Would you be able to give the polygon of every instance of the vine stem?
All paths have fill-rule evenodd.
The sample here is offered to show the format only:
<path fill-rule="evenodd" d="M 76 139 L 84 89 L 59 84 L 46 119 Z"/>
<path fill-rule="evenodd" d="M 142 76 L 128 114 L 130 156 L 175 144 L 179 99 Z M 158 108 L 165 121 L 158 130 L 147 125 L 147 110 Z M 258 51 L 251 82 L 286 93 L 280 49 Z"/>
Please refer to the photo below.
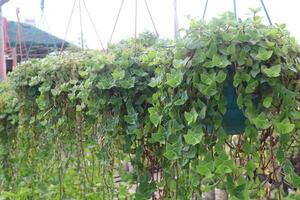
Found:
<path fill-rule="evenodd" d="M 179 171 L 178 166 L 178 162 L 177 160 L 175 165 L 177 166 L 175 166 L 176 170 L 176 200 L 178 200 L 178 196 L 179 186 L 179 177 L 178 179 L 179 175 L 178 169 Z"/>

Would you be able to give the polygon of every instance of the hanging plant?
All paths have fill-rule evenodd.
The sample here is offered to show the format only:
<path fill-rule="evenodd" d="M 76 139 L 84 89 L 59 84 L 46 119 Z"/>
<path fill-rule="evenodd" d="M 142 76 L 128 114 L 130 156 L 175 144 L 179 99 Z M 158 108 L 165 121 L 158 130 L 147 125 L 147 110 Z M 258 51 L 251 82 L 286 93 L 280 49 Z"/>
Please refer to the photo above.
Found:
<path fill-rule="evenodd" d="M 113 45 L 105 52 L 89 51 L 70 53 L 57 57 L 29 61 L 17 68 L 9 77 L 10 87 L 1 86 L 0 107 L 1 124 L 0 135 L 0 164 L 6 169 L 0 172 L 0 197 L 16 199 L 36 198 L 53 199 L 57 198 L 126 199 L 134 198 L 139 199 L 201 199 L 205 192 L 218 188 L 225 190 L 232 199 L 249 199 L 295 197 L 288 194 L 288 188 L 294 190 L 299 189 L 298 161 L 300 117 L 299 93 L 300 49 L 294 38 L 290 36 L 283 25 L 269 26 L 261 24 L 261 18 L 257 16 L 238 22 L 229 14 L 225 14 L 221 17 L 213 19 L 208 23 L 194 19 L 190 24 L 190 28 L 183 30 L 183 37 L 174 42 L 159 40 L 150 34 L 145 34 L 136 40 L 129 39 Z M 123 183 L 115 184 L 114 176 L 119 176 Z M 122 167 L 124 162 L 132 165 L 132 170 Z M 128 192 L 135 188 L 135 192 Z"/>
<path fill-rule="evenodd" d="M 173 65 L 164 69 L 151 81 L 159 84 L 149 85 L 158 89 L 153 102 L 153 107 L 149 108 L 150 118 L 157 131 L 153 131 L 152 138 L 160 138 L 159 144 L 163 144 L 164 153 L 160 158 L 164 161 L 162 166 L 166 181 L 166 185 L 173 182 L 176 176 L 180 183 L 175 191 L 180 194 L 186 194 L 187 186 L 193 190 L 207 191 L 215 187 L 219 187 L 226 190 L 230 196 L 234 196 L 239 199 L 270 197 L 271 193 L 260 190 L 255 178 L 259 173 L 266 181 L 271 183 L 271 188 L 276 191 L 277 198 L 282 198 L 284 187 L 286 193 L 287 183 L 299 188 L 299 176 L 292 170 L 293 166 L 288 159 L 298 149 L 299 135 L 299 73 L 300 49 L 295 39 L 291 37 L 283 25 L 269 26 L 263 25 L 259 16 L 238 23 L 231 14 L 225 13 L 221 18 L 213 19 L 209 24 L 202 21 L 192 20 L 190 24 L 190 28 L 184 31 L 184 37 L 178 41 L 174 51 Z M 225 134 L 241 134 L 238 136 L 229 136 Z"/>

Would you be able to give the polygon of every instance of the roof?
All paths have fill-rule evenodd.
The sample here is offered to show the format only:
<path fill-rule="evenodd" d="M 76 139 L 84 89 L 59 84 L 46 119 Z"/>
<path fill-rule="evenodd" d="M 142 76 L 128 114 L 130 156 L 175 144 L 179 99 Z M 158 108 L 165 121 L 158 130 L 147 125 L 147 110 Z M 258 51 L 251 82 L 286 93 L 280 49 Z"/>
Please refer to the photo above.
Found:
<path fill-rule="evenodd" d="M 60 47 L 63 41 L 63 40 L 42 30 L 35 27 L 34 26 L 23 23 L 21 23 L 22 43 L 23 41 L 26 45 L 36 45 L 55 46 Z M 16 46 L 17 40 L 17 38 L 18 22 L 10 21 L 8 23 L 8 34 L 11 46 L 13 47 Z M 65 42 L 66 46 L 69 43 Z"/>

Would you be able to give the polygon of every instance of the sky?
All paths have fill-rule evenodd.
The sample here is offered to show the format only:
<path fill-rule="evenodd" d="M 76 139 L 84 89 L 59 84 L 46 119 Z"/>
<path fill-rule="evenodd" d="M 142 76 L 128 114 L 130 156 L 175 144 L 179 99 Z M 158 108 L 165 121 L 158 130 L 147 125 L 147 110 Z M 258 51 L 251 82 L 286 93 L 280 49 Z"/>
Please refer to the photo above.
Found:
<path fill-rule="evenodd" d="M 26 19 L 35 19 L 37 27 L 61 38 L 76 44 L 80 44 L 80 16 L 79 1 L 81 2 L 82 24 L 84 43 L 87 48 L 102 48 L 94 30 L 90 19 L 84 6 L 85 1 L 89 13 L 96 28 L 101 40 L 105 47 L 109 41 L 120 5 L 122 0 L 76 0 L 76 3 L 73 15 L 71 19 L 69 29 L 67 27 L 73 5 L 75 0 L 45 0 L 44 16 L 41 17 L 40 0 L 11 0 L 3 6 L 3 15 L 9 20 L 17 21 L 16 10 L 18 7 L 20 11 L 19 17 L 22 23 Z M 273 23 L 282 23 L 286 24 L 288 29 L 297 40 L 300 41 L 300 0 L 264 0 L 270 16 Z M 172 38 L 174 34 L 174 19 L 173 0 L 147 0 L 154 22 L 161 37 L 165 37 Z M 116 42 L 122 39 L 134 36 L 135 28 L 135 0 L 124 0 L 123 7 L 115 31 L 112 42 Z M 189 21 L 188 17 L 197 17 L 202 16 L 206 0 L 177 0 L 177 7 L 179 27 L 187 27 Z M 144 0 L 137 0 L 137 32 L 140 33 L 146 31 L 154 31 Z M 233 0 L 209 0 L 207 9 L 206 18 L 208 21 L 211 17 L 215 17 L 227 11 L 233 11 Z M 237 16 L 243 19 L 249 11 L 249 8 L 256 8 L 261 7 L 260 0 L 236 0 L 237 4 Z M 267 21 L 263 9 L 259 14 L 264 17 L 265 24 Z"/>

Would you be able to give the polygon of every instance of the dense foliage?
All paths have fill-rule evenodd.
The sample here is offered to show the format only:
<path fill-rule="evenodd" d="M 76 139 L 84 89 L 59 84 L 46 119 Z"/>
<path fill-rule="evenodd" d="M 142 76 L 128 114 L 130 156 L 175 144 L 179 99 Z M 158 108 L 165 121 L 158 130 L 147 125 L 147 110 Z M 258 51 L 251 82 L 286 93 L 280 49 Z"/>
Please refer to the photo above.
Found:
<path fill-rule="evenodd" d="M 149 34 L 144 34 L 137 41 L 130 39 L 109 47 L 108 52 L 87 51 L 83 52 L 67 53 L 61 56 L 29 61 L 18 67 L 0 87 L 0 161 L 2 169 L 0 173 L 0 197 L 14 199 L 146 199 L 153 197 L 163 199 L 200 199 L 203 193 L 217 187 L 226 190 L 231 199 L 286 198 L 294 199 L 296 195 L 287 197 L 287 187 L 300 190 L 300 178 L 296 167 L 299 148 L 300 124 L 300 80 L 300 47 L 282 25 L 272 26 L 262 25 L 260 17 L 255 16 L 242 22 L 235 21 L 231 15 L 226 14 L 222 17 L 214 19 L 208 23 L 192 19 L 189 29 L 183 31 L 184 36 L 174 43 L 159 40 Z M 232 103 L 237 105 L 243 116 L 243 130 L 231 135 L 225 126 L 236 123 L 230 119 L 229 99 L 227 92 L 231 87 L 234 92 Z M 123 183 L 115 183 L 114 177 L 120 175 Z M 131 163 L 133 169 L 127 170 L 126 163 Z M 128 192 L 136 186 L 135 193 Z"/>

